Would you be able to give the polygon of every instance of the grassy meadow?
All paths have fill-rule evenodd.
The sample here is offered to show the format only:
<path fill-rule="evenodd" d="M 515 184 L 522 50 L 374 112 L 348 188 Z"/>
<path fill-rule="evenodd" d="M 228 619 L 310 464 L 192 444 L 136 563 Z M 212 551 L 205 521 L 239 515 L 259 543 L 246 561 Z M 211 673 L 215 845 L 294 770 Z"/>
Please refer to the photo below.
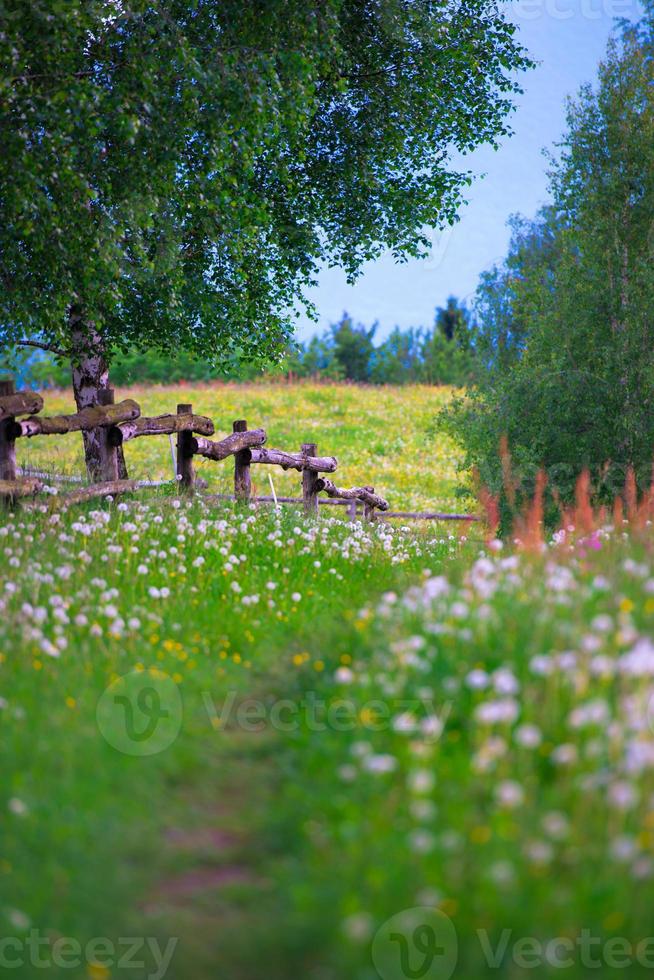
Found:
<path fill-rule="evenodd" d="M 532 550 L 437 525 L 417 528 L 345 522 L 330 513 L 308 521 L 299 510 L 210 505 L 145 491 L 134 498 L 59 511 L 55 502 L 0 515 L 0 634 L 0 958 L 16 976 L 193 980 L 404 980 L 408 978 L 565 977 L 650 975 L 654 959 L 651 907 L 654 893 L 654 560 L 651 524 L 567 529 Z M 183 400 L 224 423 L 241 416 L 269 430 L 269 445 L 291 448 L 311 439 L 342 458 L 342 483 L 371 481 L 398 506 L 452 506 L 456 450 L 425 441 L 432 414 L 448 393 L 439 390 L 256 386 L 137 391 L 143 410 L 156 415 Z M 166 438 L 138 440 L 127 449 L 135 476 L 167 475 Z M 22 460 L 74 472 L 79 465 L 77 438 L 70 436 L 70 455 L 54 455 L 64 438 L 30 442 Z M 229 480 L 230 465 L 215 464 L 216 480 Z M 65 404 L 53 395 L 48 410 Z"/>
<path fill-rule="evenodd" d="M 255 383 L 118 389 L 115 398 L 132 397 L 140 404 L 143 416 L 175 412 L 178 401 L 192 403 L 196 413 L 209 416 L 216 425 L 216 439 L 229 434 L 234 419 L 246 418 L 251 428 L 263 427 L 268 432 L 268 447 L 297 452 L 303 442 L 316 442 L 322 455 L 335 455 L 339 461 L 337 480 L 343 486 L 370 484 L 388 498 L 393 510 L 408 510 L 451 507 L 457 479 L 456 469 L 459 455 L 455 446 L 445 435 L 436 439 L 428 433 L 438 410 L 451 398 L 453 389 L 424 386 L 386 387 L 316 384 Z M 84 472 L 81 442 L 75 435 L 59 438 L 37 437 L 19 442 L 19 462 L 48 470 L 80 474 Z M 129 475 L 139 479 L 171 479 L 172 467 L 168 438 L 141 438 L 125 445 Z M 252 472 L 255 491 L 270 494 L 268 472 L 273 478 L 278 495 L 297 495 L 302 481 L 297 473 L 285 473 L 278 468 L 262 467 Z M 214 492 L 232 492 L 233 468 L 228 460 L 220 464 L 198 458 L 197 470 Z M 52 415 L 76 410 L 70 392 L 46 392 L 44 412 Z"/>

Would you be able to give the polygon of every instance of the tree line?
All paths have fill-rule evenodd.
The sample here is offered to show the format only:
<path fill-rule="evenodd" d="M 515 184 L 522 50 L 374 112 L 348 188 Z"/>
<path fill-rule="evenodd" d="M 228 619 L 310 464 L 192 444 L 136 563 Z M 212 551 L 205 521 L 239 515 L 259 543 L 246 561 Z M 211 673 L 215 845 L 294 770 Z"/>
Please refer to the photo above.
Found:
<path fill-rule="evenodd" d="M 218 365 L 185 350 L 172 354 L 154 349 L 116 352 L 112 359 L 112 381 L 118 385 L 145 383 L 206 382 L 216 380 L 247 381 L 257 379 L 306 379 L 377 384 L 398 384 L 417 383 L 465 386 L 474 382 L 478 369 L 476 350 L 477 325 L 468 307 L 451 296 L 444 308 L 437 308 L 434 325 L 430 328 L 394 328 L 385 340 L 375 343 L 378 325 L 367 326 L 357 323 L 346 313 L 334 324 L 305 343 L 290 343 L 277 364 L 262 367 L 238 358 Z M 12 366 L 25 386 L 43 387 L 68 387 L 70 368 L 66 362 L 50 353 L 27 350 L 20 355 L 13 354 Z"/>

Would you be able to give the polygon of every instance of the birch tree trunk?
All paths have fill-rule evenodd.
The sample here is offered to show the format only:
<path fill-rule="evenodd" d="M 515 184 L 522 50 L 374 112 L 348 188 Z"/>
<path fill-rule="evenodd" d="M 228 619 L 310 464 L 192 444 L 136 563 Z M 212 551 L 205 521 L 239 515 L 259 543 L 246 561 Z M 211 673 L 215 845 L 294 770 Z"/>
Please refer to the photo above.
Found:
<path fill-rule="evenodd" d="M 85 320 L 82 309 L 75 306 L 70 310 L 69 319 L 71 334 L 71 359 L 72 383 L 77 410 L 99 405 L 101 397 L 100 392 L 109 388 L 109 374 L 104 341 L 93 325 Z M 85 460 L 89 479 L 94 483 L 105 478 L 105 459 L 109 449 L 106 430 L 95 429 L 82 433 L 84 442 Z M 118 478 L 127 480 L 127 472 L 122 447 L 118 447 Z"/>

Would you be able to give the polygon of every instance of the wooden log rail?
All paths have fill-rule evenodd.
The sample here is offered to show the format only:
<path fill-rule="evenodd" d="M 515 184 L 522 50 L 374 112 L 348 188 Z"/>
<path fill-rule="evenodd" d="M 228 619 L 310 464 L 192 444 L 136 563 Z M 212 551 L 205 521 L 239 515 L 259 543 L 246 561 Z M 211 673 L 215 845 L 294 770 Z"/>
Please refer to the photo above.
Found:
<path fill-rule="evenodd" d="M 250 503 L 272 503 L 302 505 L 304 501 L 302 497 L 292 497 L 281 495 L 271 496 L 273 495 L 255 495 L 250 497 Z M 233 501 L 238 499 L 235 494 L 219 493 L 208 493 L 203 495 L 202 499 L 205 501 Z M 353 503 L 356 505 L 357 501 L 318 498 L 319 505 L 351 507 Z"/>
<path fill-rule="evenodd" d="M 254 464 L 263 464 L 278 465 L 284 470 L 294 469 L 298 471 L 309 470 L 315 472 L 325 472 L 332 473 L 336 471 L 338 465 L 336 457 L 315 457 L 299 453 L 288 453 L 280 450 L 263 448 L 250 450 L 250 462 Z"/>
<path fill-rule="evenodd" d="M 139 480 L 116 480 L 90 485 L 83 488 L 53 497 L 52 501 L 55 508 L 62 508 L 102 497 L 115 496 L 136 491 L 139 487 Z"/>
<path fill-rule="evenodd" d="M 109 433 L 110 444 L 117 446 L 133 439 L 145 436 L 172 434 L 182 432 L 198 433 L 204 436 L 212 436 L 215 430 L 212 420 L 207 417 L 186 413 L 184 414 L 166 414 L 154 417 L 140 417 L 113 427 Z"/>
<path fill-rule="evenodd" d="M 328 479 L 323 477 L 318 479 L 317 484 L 318 492 L 325 492 L 329 497 L 347 500 L 357 500 L 362 502 L 367 508 L 387 511 L 389 507 L 388 503 L 385 499 L 374 492 L 374 487 L 357 487 L 349 489 L 343 489 L 336 486 L 333 482 Z"/>
<path fill-rule="evenodd" d="M 199 436 L 193 437 L 188 446 L 194 454 L 213 460 L 219 461 L 253 447 L 262 446 L 266 440 L 266 432 L 262 429 L 251 430 L 234 432 L 222 440 L 215 441 Z"/>
<path fill-rule="evenodd" d="M 385 520 L 397 519 L 414 520 L 443 521 L 466 522 L 479 522 L 483 519 L 476 515 L 444 513 L 438 512 L 391 512 L 389 511 L 384 513 L 383 518 Z"/>
<path fill-rule="evenodd" d="M 43 400 L 41 396 L 34 392 L 29 391 L 9 392 L 9 388 L 13 387 L 13 383 L 8 382 L 4 382 L 6 394 L 0 394 L 0 420 L 22 415 L 29 415 L 36 414 L 42 410 L 43 406 Z"/>
<path fill-rule="evenodd" d="M 141 488 L 142 481 L 120 479 L 90 485 L 65 493 L 51 496 L 48 501 L 48 507 L 50 511 L 57 511 L 95 499 L 119 496 L 126 493 L 131 493 Z M 28 505 L 29 509 L 43 506 L 42 501 L 39 505 L 35 503 Z M 27 491 L 21 496 L 28 496 Z"/>
<path fill-rule="evenodd" d="M 33 478 L 19 478 L 21 479 L 9 480 L 0 479 L 0 498 L 11 501 L 23 497 L 34 496 L 43 489 L 43 484 L 40 480 Z"/>
<path fill-rule="evenodd" d="M 388 511 L 382 513 L 378 519 L 389 521 L 393 519 L 466 522 L 471 523 L 482 522 L 482 518 L 476 515 L 442 513 L 438 512 L 392 512 Z M 274 497 L 270 495 L 257 495 L 249 498 L 251 503 L 302 505 L 304 501 L 302 497 L 293 497 L 278 495 Z M 357 506 L 360 502 L 358 498 L 335 499 L 329 498 L 318 498 L 319 506 L 333 506 L 348 507 L 350 519 L 355 520 Z M 238 498 L 234 494 L 218 493 L 209 493 L 203 495 L 202 499 L 209 502 L 218 501 L 233 501 Z"/>
<path fill-rule="evenodd" d="M 99 405 L 85 408 L 74 414 L 48 417 L 44 416 L 36 416 L 21 420 L 13 420 L 10 426 L 11 436 L 15 439 L 22 437 L 30 438 L 39 435 L 50 435 L 65 434 L 78 431 L 87 431 L 98 428 L 110 428 L 120 423 L 127 422 L 138 418 L 140 414 L 140 406 L 130 398 L 117 404 Z"/>

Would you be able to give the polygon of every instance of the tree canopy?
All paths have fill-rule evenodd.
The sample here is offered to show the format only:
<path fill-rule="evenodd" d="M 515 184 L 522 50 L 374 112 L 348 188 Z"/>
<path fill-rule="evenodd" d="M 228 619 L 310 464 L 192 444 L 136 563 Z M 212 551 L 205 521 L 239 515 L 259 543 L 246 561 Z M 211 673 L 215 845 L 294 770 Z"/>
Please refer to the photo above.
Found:
<path fill-rule="evenodd" d="M 286 348 L 295 305 L 322 262 L 340 264 L 352 278 L 363 263 L 389 248 L 398 259 L 423 254 L 428 245 L 423 229 L 453 220 L 469 175 L 452 167 L 452 155 L 505 135 L 518 72 L 530 64 L 496 0 L 337 0 L 219 0 L 0 0 L 0 124 L 4 149 L 0 157 L 0 340 L 7 344 L 33 336 L 69 352 L 71 310 L 91 324 L 107 350 L 141 347 L 194 351 L 208 358 L 271 356 Z"/>

